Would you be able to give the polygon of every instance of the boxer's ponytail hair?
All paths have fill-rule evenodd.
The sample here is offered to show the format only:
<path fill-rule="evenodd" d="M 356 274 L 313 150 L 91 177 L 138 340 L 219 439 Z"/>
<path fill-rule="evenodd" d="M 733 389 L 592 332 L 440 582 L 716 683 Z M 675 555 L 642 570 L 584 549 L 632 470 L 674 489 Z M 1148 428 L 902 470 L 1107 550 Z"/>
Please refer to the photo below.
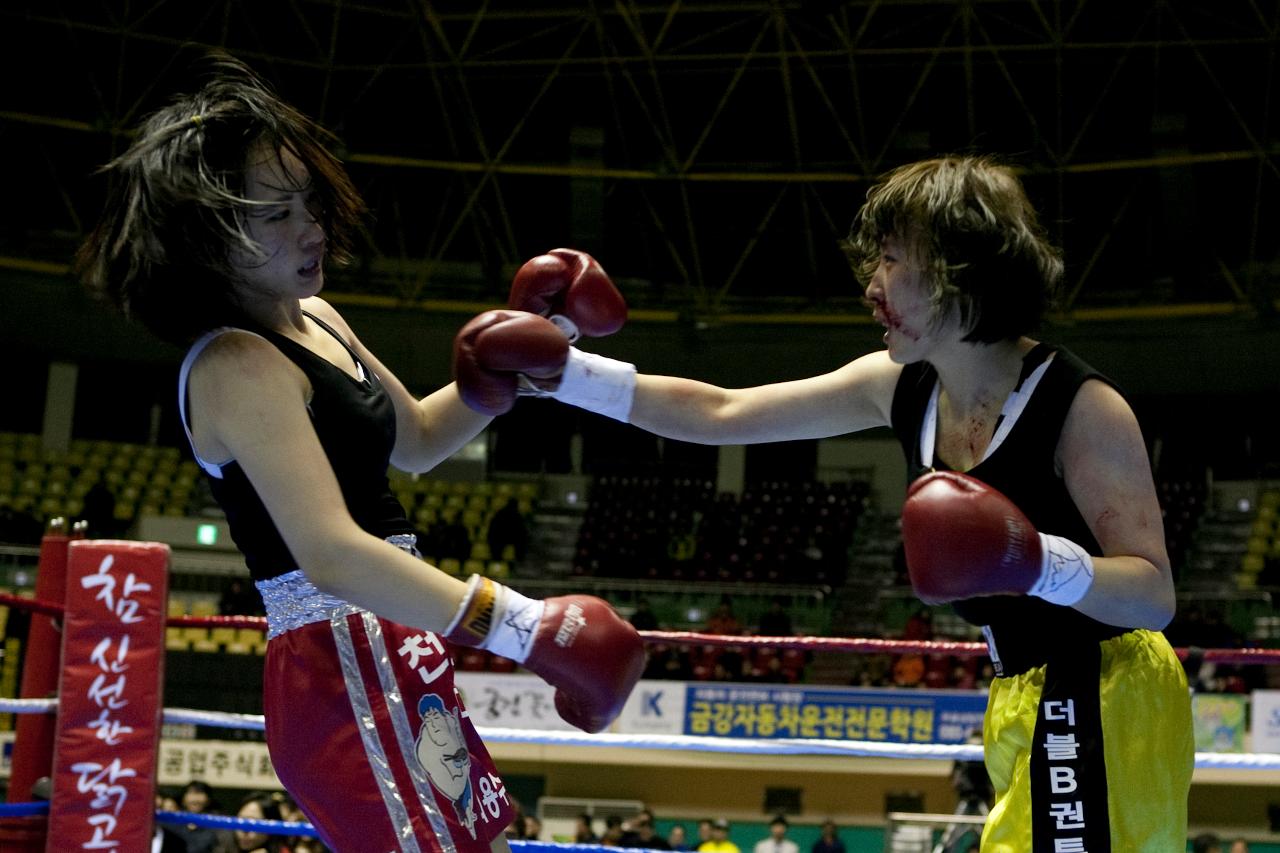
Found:
<path fill-rule="evenodd" d="M 129 150 L 101 169 L 113 178 L 104 215 L 77 252 L 76 271 L 87 286 L 165 340 L 184 345 L 208 329 L 244 321 L 230 288 L 239 274 L 231 262 L 232 253 L 253 255 L 260 250 L 244 229 L 245 213 L 253 204 L 244 197 L 248 151 L 261 144 L 269 151 L 287 150 L 300 159 L 310 174 L 317 218 L 326 236 L 326 258 L 340 264 L 350 261 L 366 207 L 341 164 L 325 147 L 333 138 L 309 118 L 279 98 L 270 87 L 240 61 L 221 53 L 209 55 L 201 62 L 204 82 L 194 93 L 181 95 L 143 121 Z"/>

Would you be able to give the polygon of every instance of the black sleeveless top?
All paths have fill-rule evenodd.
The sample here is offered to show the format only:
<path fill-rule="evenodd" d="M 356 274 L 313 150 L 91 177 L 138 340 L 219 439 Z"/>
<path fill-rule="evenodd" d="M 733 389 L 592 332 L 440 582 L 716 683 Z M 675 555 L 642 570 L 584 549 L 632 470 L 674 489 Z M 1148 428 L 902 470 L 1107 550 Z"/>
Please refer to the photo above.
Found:
<path fill-rule="evenodd" d="M 375 374 L 363 364 L 339 334 L 314 315 L 306 315 L 341 343 L 366 378 L 358 380 L 314 352 L 282 335 L 266 329 L 247 329 L 267 339 L 304 372 L 313 387 L 308 409 L 315 431 L 332 467 L 349 511 L 360 528 L 380 538 L 415 532 L 399 502 L 390 489 L 387 473 L 396 433 L 395 413 L 391 399 Z M 254 580 L 266 579 L 300 569 L 242 468 L 233 460 L 221 466 L 222 478 L 210 477 L 211 491 L 226 514 L 230 532 Z"/>
<path fill-rule="evenodd" d="M 966 473 L 1001 491 L 1018 506 L 1039 532 L 1063 536 L 1081 545 L 1092 555 L 1101 556 L 1101 549 L 1055 468 L 1054 457 L 1067 413 L 1081 385 L 1091 377 L 1115 385 L 1066 349 L 1039 344 L 1026 355 L 1019 385 L 1052 353 L 1054 357 L 1002 444 Z M 1094 642 L 1123 634 L 1130 629 L 1104 624 L 1068 607 L 1052 604 L 1038 597 L 1001 595 L 968 599 L 952 603 L 955 612 L 969 623 L 987 627 L 1003 665 L 997 667 L 997 674 L 1013 674 L 1048 661 L 1056 651 L 1067 650 L 1081 642 Z M 925 362 L 905 366 L 897 384 L 891 410 L 892 427 L 902 446 L 907 460 L 909 482 L 932 470 L 952 470 L 935 454 L 931 468 L 921 458 L 920 437 L 927 406 L 937 380 L 936 370 Z"/>

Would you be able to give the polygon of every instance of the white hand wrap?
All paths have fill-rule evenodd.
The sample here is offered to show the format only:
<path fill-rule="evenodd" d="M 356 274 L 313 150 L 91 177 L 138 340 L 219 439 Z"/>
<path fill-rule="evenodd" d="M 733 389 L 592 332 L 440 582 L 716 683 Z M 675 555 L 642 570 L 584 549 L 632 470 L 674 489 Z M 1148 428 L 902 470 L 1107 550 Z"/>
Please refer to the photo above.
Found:
<path fill-rule="evenodd" d="M 1079 545 L 1063 537 L 1039 533 L 1042 550 L 1042 561 L 1040 578 L 1028 593 L 1058 605 L 1072 606 L 1085 596 L 1094 579 L 1094 569 L 1092 557 Z"/>
<path fill-rule="evenodd" d="M 529 655 L 537 628 L 545 610 L 545 601 L 528 598 L 513 590 L 480 575 L 472 575 L 468 584 L 468 590 L 450 624 L 444 633 L 449 639 L 486 650 L 522 664 Z"/>
<path fill-rule="evenodd" d="M 632 364 L 581 351 L 571 347 L 559 386 L 545 395 L 569 404 L 610 417 L 621 422 L 628 422 L 636 387 L 636 368 Z"/>

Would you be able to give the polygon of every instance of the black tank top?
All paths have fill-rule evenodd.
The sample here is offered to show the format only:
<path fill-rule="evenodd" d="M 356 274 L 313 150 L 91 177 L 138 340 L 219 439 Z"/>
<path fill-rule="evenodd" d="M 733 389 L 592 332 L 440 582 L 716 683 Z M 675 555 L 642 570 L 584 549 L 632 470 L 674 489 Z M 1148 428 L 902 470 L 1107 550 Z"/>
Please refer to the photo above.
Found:
<path fill-rule="evenodd" d="M 380 538 L 415 532 L 398 500 L 389 488 L 387 472 L 396 434 L 395 412 L 391 399 L 373 371 L 363 364 L 339 334 L 309 312 L 309 317 L 342 344 L 365 376 L 359 380 L 305 347 L 280 334 L 266 329 L 249 329 L 268 340 L 301 369 L 311 382 L 312 396 L 307 408 L 313 425 L 338 482 L 349 511 L 360 528 Z M 210 477 L 211 490 L 227 517 L 230 534 L 243 555 L 254 581 L 273 577 L 300 569 L 242 468 L 234 460 L 221 466 L 222 478 Z"/>
<path fill-rule="evenodd" d="M 999 490 L 1018 506 L 1039 532 L 1063 536 L 1083 546 L 1091 555 L 1100 556 L 1102 551 L 1055 468 L 1056 447 L 1071 404 L 1082 383 L 1091 378 L 1114 384 L 1067 350 L 1040 343 L 1024 357 L 1023 380 L 1052 353 L 1054 357 L 1004 441 L 989 456 L 966 473 Z M 969 623 L 986 627 L 1003 663 L 996 674 L 1013 674 L 1046 662 L 1058 650 L 1121 635 L 1130 629 L 1103 624 L 1069 607 L 1059 606 L 1032 596 L 988 596 L 953 602 L 954 611 Z M 891 412 L 892 425 L 907 458 L 909 482 L 932 470 L 951 470 L 935 453 L 932 468 L 925 465 L 921 457 L 920 436 L 926 409 L 937 379 L 936 371 L 924 361 L 905 366 L 896 387 Z"/>

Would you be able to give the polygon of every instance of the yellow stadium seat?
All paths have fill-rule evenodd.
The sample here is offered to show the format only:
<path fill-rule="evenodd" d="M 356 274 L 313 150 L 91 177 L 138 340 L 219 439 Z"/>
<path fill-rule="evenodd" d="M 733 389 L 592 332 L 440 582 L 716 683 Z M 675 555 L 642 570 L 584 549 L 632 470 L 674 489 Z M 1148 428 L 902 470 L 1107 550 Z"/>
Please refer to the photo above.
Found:
<path fill-rule="evenodd" d="M 237 630 L 237 642 L 246 645 L 255 653 L 260 653 L 265 649 L 267 642 L 265 632 L 259 630 L 248 628 L 242 628 Z"/>
<path fill-rule="evenodd" d="M 226 645 L 237 641 L 237 629 L 229 627 L 214 627 L 209 630 L 209 636 L 212 641 L 221 645 Z"/>
<path fill-rule="evenodd" d="M 492 558 L 490 546 L 485 541 L 478 541 L 473 543 L 471 551 L 471 558 L 486 561 Z"/>
<path fill-rule="evenodd" d="M 489 577 L 500 580 L 510 577 L 510 567 L 507 562 L 499 560 L 492 560 L 487 563 L 486 573 Z"/>
<path fill-rule="evenodd" d="M 167 651 L 177 651 L 182 652 L 189 651 L 191 647 L 190 642 L 184 632 L 184 629 L 173 627 L 168 627 L 166 631 L 165 647 Z"/>
<path fill-rule="evenodd" d="M 194 616 L 210 616 L 217 615 L 217 605 L 212 599 L 198 599 L 191 602 L 190 613 Z"/>
<path fill-rule="evenodd" d="M 484 574 L 485 570 L 485 565 L 483 561 L 475 559 L 468 559 L 462 563 L 462 572 L 464 576 L 469 576 L 475 574 Z"/>
<path fill-rule="evenodd" d="M 216 653 L 220 651 L 219 644 L 211 639 L 209 630 L 204 628 L 186 628 L 183 635 L 189 640 L 191 650 L 196 652 L 211 653 Z"/>
<path fill-rule="evenodd" d="M 448 557 L 440 560 L 438 566 L 442 571 L 454 576 L 461 576 L 462 568 L 461 562 L 456 558 Z"/>

